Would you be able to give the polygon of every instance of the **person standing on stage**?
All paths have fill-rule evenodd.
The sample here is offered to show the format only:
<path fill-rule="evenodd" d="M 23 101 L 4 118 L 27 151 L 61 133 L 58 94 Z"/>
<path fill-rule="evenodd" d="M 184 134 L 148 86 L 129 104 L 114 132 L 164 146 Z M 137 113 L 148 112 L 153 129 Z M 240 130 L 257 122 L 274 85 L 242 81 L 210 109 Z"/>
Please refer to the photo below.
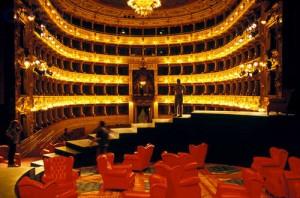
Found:
<path fill-rule="evenodd" d="M 20 137 L 22 130 L 23 130 L 21 125 L 19 121 L 17 120 L 13 120 L 12 122 L 11 120 L 9 127 L 6 131 L 6 136 L 8 139 L 9 152 L 8 153 L 8 167 L 14 167 L 19 166 L 15 164 L 14 161 L 17 145 L 18 145 L 20 141 Z"/>
<path fill-rule="evenodd" d="M 175 103 L 174 107 L 175 109 L 174 108 L 175 112 L 174 110 L 175 116 L 177 116 L 182 117 L 183 105 L 183 100 L 184 86 L 181 84 L 180 79 L 177 79 L 177 83 L 174 88 L 175 94 Z"/>

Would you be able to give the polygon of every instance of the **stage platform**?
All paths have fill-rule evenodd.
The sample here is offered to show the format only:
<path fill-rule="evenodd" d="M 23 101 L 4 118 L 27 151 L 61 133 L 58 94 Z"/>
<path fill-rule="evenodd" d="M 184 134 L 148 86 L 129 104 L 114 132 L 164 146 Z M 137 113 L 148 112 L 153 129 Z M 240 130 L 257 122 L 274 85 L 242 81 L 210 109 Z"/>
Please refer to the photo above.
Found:
<path fill-rule="evenodd" d="M 236 165 L 247 166 L 251 163 L 253 155 L 267 155 L 270 146 L 276 146 L 285 148 L 293 153 L 300 155 L 299 150 L 295 149 L 297 144 L 295 142 L 297 133 L 299 126 L 295 116 L 291 115 L 286 116 L 274 114 L 268 115 L 264 112 L 232 111 L 195 111 L 190 114 L 185 114 L 181 117 L 172 117 L 160 119 L 154 119 L 152 123 L 133 123 L 131 127 L 121 128 L 113 128 L 115 137 L 111 139 L 109 149 L 110 151 L 115 153 L 116 161 L 122 161 L 125 153 L 133 153 L 138 145 L 144 145 L 148 143 L 156 145 L 152 161 L 160 160 L 160 153 L 166 150 L 170 152 L 188 152 L 188 144 L 197 144 L 204 142 L 209 143 L 209 149 L 208 160 L 214 163 L 234 164 Z M 59 155 L 70 156 L 74 156 L 75 160 L 75 167 L 79 167 L 85 165 L 95 165 L 95 159 L 97 143 L 90 140 L 95 137 L 95 134 L 90 134 L 90 139 L 67 141 L 66 146 L 56 148 L 55 153 Z"/>

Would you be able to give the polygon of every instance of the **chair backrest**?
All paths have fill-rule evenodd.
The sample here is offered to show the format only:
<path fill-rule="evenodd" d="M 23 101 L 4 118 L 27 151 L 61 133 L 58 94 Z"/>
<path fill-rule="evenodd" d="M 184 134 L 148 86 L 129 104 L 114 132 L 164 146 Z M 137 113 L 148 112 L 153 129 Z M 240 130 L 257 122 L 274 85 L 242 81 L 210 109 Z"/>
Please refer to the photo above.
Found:
<path fill-rule="evenodd" d="M 147 144 L 145 148 L 146 153 L 145 154 L 145 162 L 149 163 L 151 160 L 151 159 L 155 146 L 151 144 Z"/>
<path fill-rule="evenodd" d="M 190 153 L 195 159 L 199 164 L 203 164 L 205 161 L 207 155 L 208 145 L 206 143 L 202 143 L 198 145 L 194 145 L 190 144 L 189 147 L 189 151 Z"/>
<path fill-rule="evenodd" d="M 300 174 L 300 158 L 296 157 L 289 157 L 288 161 L 290 169 L 293 173 Z"/>
<path fill-rule="evenodd" d="M 288 158 L 288 152 L 286 150 L 274 147 L 271 147 L 270 150 L 270 154 L 272 159 L 277 163 L 278 163 L 279 166 L 284 169 Z"/>
<path fill-rule="evenodd" d="M 56 156 L 58 157 L 48 158 L 44 158 L 44 165 L 45 169 L 44 174 L 48 176 L 46 177 L 53 179 L 57 181 L 62 181 L 72 179 L 72 171 L 73 167 L 74 159 L 72 156 L 68 157 L 60 156 Z"/>
<path fill-rule="evenodd" d="M 171 167 L 178 165 L 179 165 L 180 161 L 180 157 L 177 155 L 173 153 L 171 153 L 163 152 L 161 156 L 164 163 Z"/>
<path fill-rule="evenodd" d="M 101 174 L 105 173 L 108 169 L 112 169 L 111 159 L 110 160 L 109 160 L 107 155 L 105 154 L 101 155 L 100 154 L 97 158 L 97 164 L 98 172 Z M 111 157 L 111 156 L 110 154 L 110 159 Z"/>
<path fill-rule="evenodd" d="M 53 181 L 53 183 L 48 185 L 46 189 L 45 186 L 45 185 L 41 183 L 31 179 L 27 176 L 24 176 L 18 183 L 18 188 L 19 194 L 21 198 L 41 198 L 39 197 L 48 198 L 52 198 L 56 196 L 56 185 Z"/>
<path fill-rule="evenodd" d="M 262 191 L 263 187 L 263 179 L 261 175 L 259 173 L 247 168 L 245 168 L 244 170 L 243 168 L 242 174 L 244 182 L 245 187 L 247 190 L 248 194 L 250 197 L 251 198 L 260 198 L 261 196 Z"/>

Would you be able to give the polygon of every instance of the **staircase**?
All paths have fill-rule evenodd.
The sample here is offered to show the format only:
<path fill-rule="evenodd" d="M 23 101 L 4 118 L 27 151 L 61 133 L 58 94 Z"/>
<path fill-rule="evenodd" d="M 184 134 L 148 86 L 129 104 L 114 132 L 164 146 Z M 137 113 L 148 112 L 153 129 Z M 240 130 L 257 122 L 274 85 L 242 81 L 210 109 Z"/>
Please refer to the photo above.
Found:
<path fill-rule="evenodd" d="M 150 143 L 155 145 L 152 161 L 156 161 L 160 159 L 160 155 L 162 151 L 175 152 L 188 152 L 188 144 L 198 144 L 205 141 L 209 146 L 207 160 L 208 162 L 230 164 L 245 166 L 249 166 L 252 161 L 252 156 L 257 155 L 266 155 L 270 146 L 276 146 L 284 148 L 294 155 L 300 155 L 300 151 L 298 145 L 297 132 L 298 123 L 296 117 L 292 116 L 268 116 L 264 113 L 238 112 L 211 112 L 195 111 L 189 115 L 185 115 L 180 118 L 153 120 L 153 123 L 141 124 L 134 124 L 129 128 L 124 128 L 114 129 L 117 134 L 115 138 L 110 141 L 109 152 L 115 153 L 115 161 L 122 162 L 124 153 L 133 153 L 138 145 L 143 145 Z M 74 156 L 75 160 L 75 167 L 96 165 L 95 157 L 97 144 L 88 139 L 81 139 L 83 140 L 68 141 L 65 147 L 60 147 L 56 148 L 55 153 L 60 155 L 69 156 Z"/>

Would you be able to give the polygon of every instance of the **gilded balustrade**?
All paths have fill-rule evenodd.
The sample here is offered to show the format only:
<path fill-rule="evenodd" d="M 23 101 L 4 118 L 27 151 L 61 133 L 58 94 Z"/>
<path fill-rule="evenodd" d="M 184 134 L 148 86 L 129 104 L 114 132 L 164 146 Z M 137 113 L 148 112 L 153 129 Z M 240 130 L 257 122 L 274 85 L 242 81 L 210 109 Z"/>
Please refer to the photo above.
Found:
<path fill-rule="evenodd" d="M 189 54 L 185 55 L 167 56 L 145 57 L 145 62 L 151 64 L 161 64 L 184 63 L 201 62 L 205 61 L 209 61 L 222 58 L 227 56 L 236 51 L 242 48 L 249 43 L 257 38 L 259 36 L 253 36 L 250 31 L 246 30 L 242 35 L 238 36 L 231 41 L 225 45 L 219 48 L 212 50 L 199 53 Z M 41 34 L 35 33 L 36 37 L 46 44 L 52 49 L 59 54 L 67 58 L 83 61 L 92 62 L 103 63 L 126 64 L 140 64 L 141 60 L 141 57 L 133 56 L 119 56 L 99 54 L 77 50 L 64 45 L 60 42 L 45 29 Z"/>
<path fill-rule="evenodd" d="M 51 20 L 63 31 L 69 35 L 73 37 L 96 42 L 108 43 L 112 44 L 125 45 L 160 45 L 179 44 L 187 42 L 194 42 L 209 39 L 221 35 L 229 30 L 240 19 L 245 15 L 254 4 L 256 0 L 242 0 L 240 4 L 236 8 L 224 21 L 214 27 L 197 32 L 185 34 L 153 37 L 139 37 L 127 36 L 111 35 L 90 31 L 73 25 L 64 20 L 63 18 L 52 5 L 49 0 L 37 0 L 42 8 L 43 8 L 48 15 Z"/>

